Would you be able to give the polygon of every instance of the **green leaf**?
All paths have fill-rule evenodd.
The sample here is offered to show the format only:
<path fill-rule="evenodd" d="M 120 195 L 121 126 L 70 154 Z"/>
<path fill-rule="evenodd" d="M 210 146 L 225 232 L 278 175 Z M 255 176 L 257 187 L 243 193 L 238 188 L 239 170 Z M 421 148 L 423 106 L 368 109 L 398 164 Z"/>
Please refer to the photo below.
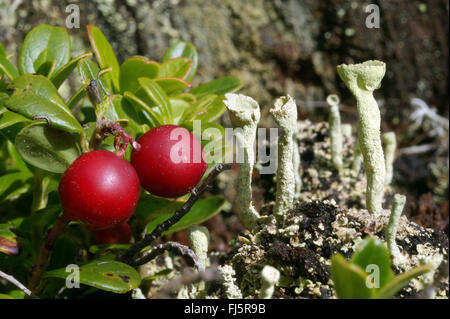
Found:
<path fill-rule="evenodd" d="M 388 299 L 393 297 L 396 293 L 402 289 L 414 278 L 428 272 L 429 271 L 433 270 L 433 267 L 428 265 L 422 265 L 424 266 L 417 267 L 409 271 L 398 276 L 387 284 L 376 294 L 375 298 L 380 299 Z"/>
<path fill-rule="evenodd" d="M 6 52 L 1 42 L 0 44 L 0 56 L 6 57 Z"/>
<path fill-rule="evenodd" d="M 162 88 L 154 81 L 148 78 L 139 78 L 138 81 L 141 86 L 144 90 L 147 95 L 160 109 L 162 114 L 164 114 L 166 121 L 163 123 L 168 124 L 172 122 L 173 116 L 171 107 L 170 102 L 166 94 Z"/>
<path fill-rule="evenodd" d="M 8 199 L 23 193 L 28 189 L 28 185 L 25 185 L 26 182 L 31 176 L 29 172 L 13 172 L 0 176 L 0 200 Z"/>
<path fill-rule="evenodd" d="M 149 121 L 149 125 L 152 127 L 163 125 L 164 121 L 160 114 L 158 114 L 143 101 L 130 92 L 128 92 L 128 91 L 124 93 L 124 98 L 130 102 L 132 104 L 139 110 L 146 111 L 149 116 L 150 120 Z"/>
<path fill-rule="evenodd" d="M 366 286 L 366 279 L 368 275 L 358 266 L 348 262 L 341 254 L 337 254 L 331 257 L 331 276 L 334 283 L 334 287 L 338 298 L 343 299 L 369 299 L 373 298 L 374 290 Z"/>
<path fill-rule="evenodd" d="M 0 130 L 4 128 L 8 127 L 21 122 L 27 122 L 31 121 L 27 118 L 17 113 L 15 113 L 7 110 L 0 114 Z"/>
<path fill-rule="evenodd" d="M 191 93 L 197 96 L 197 98 L 201 98 L 204 96 L 209 94 L 222 95 L 226 93 L 233 92 L 239 89 L 242 85 L 239 79 L 232 77 L 222 77 L 201 85 L 191 90 L 190 93 Z"/>
<path fill-rule="evenodd" d="M 99 28 L 93 25 L 88 25 L 87 27 L 88 35 L 91 45 L 97 60 L 99 64 L 101 69 L 112 67 L 112 71 L 111 74 L 105 74 L 105 78 L 107 79 L 107 82 L 111 82 L 113 84 L 109 86 L 114 88 L 114 92 L 120 92 L 119 75 L 120 69 L 119 64 L 110 44 L 104 35 Z"/>
<path fill-rule="evenodd" d="M 174 124 L 178 125 L 182 122 L 181 121 L 183 115 L 191 105 L 189 103 L 182 99 L 178 98 L 173 98 L 175 99 L 170 99 L 170 105 L 171 103 L 174 119 Z"/>
<path fill-rule="evenodd" d="M 126 120 L 126 124 L 123 125 L 126 130 L 131 130 L 132 135 L 136 136 L 137 133 L 142 133 L 142 129 L 139 124 L 139 118 L 137 113 L 133 106 L 124 98 L 120 95 L 112 95 L 110 100 L 112 105 L 109 109 L 113 109 L 117 117 L 118 118 L 113 120 Z"/>
<path fill-rule="evenodd" d="M 215 98 L 215 95 L 206 95 L 201 98 L 188 108 L 186 109 L 181 118 L 180 120 L 180 124 L 189 123 L 194 119 L 201 115 L 206 113 L 208 108 L 210 104 L 214 102 Z"/>
<path fill-rule="evenodd" d="M 158 77 L 173 77 L 181 79 L 185 81 L 191 69 L 192 63 L 190 59 L 182 57 L 178 57 L 180 58 L 171 59 L 164 61 L 160 66 Z"/>
<path fill-rule="evenodd" d="M 0 252 L 10 255 L 14 256 L 19 254 L 20 246 L 20 245 L 15 234 L 9 229 L 11 229 L 11 225 L 7 224 L 0 224 Z"/>
<path fill-rule="evenodd" d="M 206 105 L 203 112 L 195 117 L 196 120 L 199 120 L 203 122 L 201 123 L 207 122 L 211 122 L 219 118 L 226 110 L 225 104 L 223 103 L 224 97 L 224 95 L 218 95 L 220 96 L 216 96 L 214 100 L 210 103 Z"/>
<path fill-rule="evenodd" d="M 60 86 L 64 81 L 70 74 L 77 65 L 80 60 L 84 58 L 92 56 L 92 52 L 88 52 L 82 54 L 75 58 L 71 60 L 51 76 L 50 78 L 56 88 L 59 88 Z"/>
<path fill-rule="evenodd" d="M 129 91 L 135 95 L 139 88 L 140 87 L 137 79 L 141 77 L 146 77 L 152 79 L 157 78 L 159 71 L 159 64 L 156 62 L 148 59 L 144 57 L 136 56 L 128 59 L 121 65 L 120 70 L 119 80 L 120 84 L 121 92 Z"/>
<path fill-rule="evenodd" d="M 71 48 L 70 39 L 68 33 L 64 28 L 52 26 L 46 24 L 42 24 L 34 28 L 27 34 L 21 47 L 18 59 L 18 67 L 21 75 L 29 73 L 36 73 L 42 65 L 54 60 L 55 63 L 53 71 L 57 71 L 69 61 Z"/>
<path fill-rule="evenodd" d="M 80 283 L 100 289 L 116 293 L 125 293 L 139 286 L 140 282 L 140 277 L 137 271 L 129 265 L 116 261 L 100 260 L 96 260 L 80 267 Z M 72 272 L 66 272 L 66 268 L 62 268 L 60 269 L 54 270 L 44 273 L 43 278 L 59 278 L 66 279 L 68 275 L 72 274 Z"/>
<path fill-rule="evenodd" d="M 137 207 L 135 211 L 135 216 L 141 219 L 148 220 L 148 221 L 156 217 L 163 215 L 173 214 L 177 210 L 181 208 L 185 202 L 181 200 L 173 200 L 155 196 L 148 194 L 144 194 L 140 196 L 139 201 Z"/>
<path fill-rule="evenodd" d="M 115 252 L 124 251 L 130 248 L 132 244 L 110 244 L 106 245 L 104 244 L 101 244 L 97 245 L 93 245 L 89 247 L 89 252 L 93 254 L 98 254 L 98 255 L 102 254 L 106 252 Z"/>
<path fill-rule="evenodd" d="M 79 157 L 81 153 L 78 144 L 72 135 L 66 132 L 57 130 L 43 123 L 33 123 L 21 130 L 17 135 L 15 141 L 15 145 L 19 153 L 26 162 L 32 165 L 47 171 L 55 173 L 63 173 L 74 160 Z"/>
<path fill-rule="evenodd" d="M 190 85 L 186 82 L 180 79 L 176 78 L 158 78 L 154 80 L 165 92 L 168 96 L 175 96 L 179 94 L 189 86 Z"/>
<path fill-rule="evenodd" d="M 56 62 L 55 60 L 50 60 L 52 61 L 46 61 L 45 63 L 41 64 L 39 68 L 36 71 L 36 73 L 42 75 L 46 77 L 50 77 L 50 76 L 53 72 L 55 70 Z"/>
<path fill-rule="evenodd" d="M 72 110 L 73 110 L 78 103 L 85 97 L 87 92 L 86 91 L 85 87 L 80 87 L 69 100 L 67 103 L 67 107 Z"/>
<path fill-rule="evenodd" d="M 380 277 L 379 278 L 380 288 L 382 288 L 389 282 L 394 278 L 394 274 L 391 268 L 390 263 L 390 258 L 389 253 L 385 246 L 379 239 L 371 238 L 367 238 L 362 242 L 360 248 L 352 255 L 351 263 L 356 265 L 368 272 L 367 267 L 370 265 L 376 265 L 378 268 Z"/>
<path fill-rule="evenodd" d="M 56 128 L 70 132 L 81 132 L 82 128 L 80 124 L 65 104 L 50 80 L 44 76 L 27 74 L 16 78 L 8 87 L 14 91 L 10 97 L 4 100 L 5 106 L 11 110 L 31 119 L 35 117 L 44 116 L 50 120 L 50 125 Z"/>
<path fill-rule="evenodd" d="M 9 79 L 12 80 L 17 77 L 19 75 L 17 70 L 14 65 L 10 62 L 6 56 L 0 55 L 0 71 L 1 71 L 4 72 Z"/>
<path fill-rule="evenodd" d="M 162 59 L 163 62 L 170 59 L 181 57 L 185 57 L 191 60 L 192 62 L 191 70 L 188 73 L 185 79 L 187 82 L 191 82 L 196 72 L 198 64 L 198 55 L 195 46 L 191 43 L 184 42 L 180 41 L 171 46 L 165 53 Z"/>
<path fill-rule="evenodd" d="M 163 232 L 163 235 L 169 234 L 175 232 L 182 230 L 194 224 L 199 224 L 207 220 L 217 214 L 223 207 L 226 203 L 226 200 L 221 196 L 213 196 L 208 198 L 200 200 L 194 204 L 190 211 L 171 227 L 167 231 Z M 159 224 L 170 218 L 173 214 L 165 214 L 158 217 L 151 222 L 147 227 L 147 232 L 149 233 L 153 231 L 157 226 Z"/>

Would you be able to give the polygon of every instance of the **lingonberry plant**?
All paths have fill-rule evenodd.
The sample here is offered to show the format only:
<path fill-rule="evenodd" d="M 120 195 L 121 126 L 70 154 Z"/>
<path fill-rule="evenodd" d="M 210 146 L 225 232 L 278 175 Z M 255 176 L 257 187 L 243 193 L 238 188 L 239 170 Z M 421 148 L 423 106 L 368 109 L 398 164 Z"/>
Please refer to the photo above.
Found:
<path fill-rule="evenodd" d="M 120 65 L 105 35 L 96 27 L 88 24 L 87 31 L 92 50 L 71 59 L 71 45 L 68 33 L 64 28 L 41 24 L 32 29 L 25 38 L 17 59 L 17 68 L 0 44 L 0 152 L 1 156 L 0 199 L 2 210 L 0 225 L 0 268 L 12 274 L 31 289 L 30 295 L 52 298 L 63 284 L 54 278 L 67 277 L 66 264 L 77 263 L 85 271 L 81 283 L 104 290 L 123 293 L 139 286 L 140 279 L 136 270 L 128 265 L 138 265 L 142 249 L 150 245 L 162 234 L 180 230 L 201 222 L 219 212 L 226 200 L 221 196 L 199 199 L 213 177 L 228 167 L 223 165 L 213 168 L 203 184 L 196 188 L 208 167 L 202 154 L 202 140 L 192 134 L 194 120 L 199 120 L 202 130 L 213 126 L 223 132 L 223 127 L 214 122 L 225 112 L 224 94 L 238 90 L 242 85 L 236 77 L 224 77 L 192 87 L 198 63 L 197 51 L 191 43 L 177 42 L 165 52 L 160 63 L 141 56 L 130 57 Z M 74 78 L 82 81 L 71 97 L 63 99 L 58 90 L 72 73 L 77 73 Z M 181 140 L 181 162 L 171 161 L 171 149 L 179 140 L 172 140 L 170 134 L 175 128 L 189 138 Z M 168 244 L 167 249 L 174 249 L 194 260 L 196 256 L 185 246 Z M 199 160 L 187 163 L 185 158 L 186 146 L 189 157 L 200 155 Z M 113 269 L 114 276 L 107 276 L 106 269 Z M 109 252 L 108 263 L 104 264 L 105 252 Z M 180 197 L 191 191 L 191 197 Z"/>

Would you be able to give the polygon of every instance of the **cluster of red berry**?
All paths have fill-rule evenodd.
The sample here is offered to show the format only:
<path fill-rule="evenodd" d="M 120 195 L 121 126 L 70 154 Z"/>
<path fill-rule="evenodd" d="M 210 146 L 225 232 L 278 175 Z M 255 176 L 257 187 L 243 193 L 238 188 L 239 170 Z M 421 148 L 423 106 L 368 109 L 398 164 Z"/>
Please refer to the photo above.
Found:
<path fill-rule="evenodd" d="M 59 196 L 65 215 L 71 220 L 84 222 L 88 228 L 92 230 L 97 244 L 129 243 L 131 236 L 130 228 L 127 222 L 128 218 L 132 215 L 137 205 L 140 192 L 140 185 L 151 194 L 162 197 L 173 198 L 183 195 L 190 191 L 200 180 L 207 168 L 200 142 L 187 129 L 173 125 L 164 125 L 155 128 L 142 135 L 138 140 L 140 146 L 139 150 L 133 149 L 131 156 L 131 164 L 116 154 L 105 150 L 94 150 L 82 155 L 72 163 L 62 176 L 59 186 Z M 181 150 L 188 151 L 190 158 L 183 157 L 182 161 L 173 161 L 173 153 L 174 147 Z M 201 152 L 200 160 L 194 161 L 195 156 L 197 151 Z M 183 134 L 176 134 L 180 138 L 176 139 L 172 133 L 174 129 Z"/>

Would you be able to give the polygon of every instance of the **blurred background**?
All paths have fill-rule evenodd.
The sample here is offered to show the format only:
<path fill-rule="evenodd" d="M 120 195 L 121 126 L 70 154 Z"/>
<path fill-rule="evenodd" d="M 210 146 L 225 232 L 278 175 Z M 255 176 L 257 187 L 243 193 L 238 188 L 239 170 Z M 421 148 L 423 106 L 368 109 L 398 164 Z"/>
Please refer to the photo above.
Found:
<path fill-rule="evenodd" d="M 335 93 L 341 97 L 341 114 L 344 122 L 355 124 L 357 119 L 355 101 L 336 74 L 336 65 L 376 59 L 386 62 L 387 72 L 380 89 L 375 92 L 382 114 L 382 132 L 395 131 L 399 142 L 395 168 L 394 185 L 410 197 L 408 214 L 418 222 L 429 227 L 448 228 L 448 185 L 449 47 L 449 0 L 385 0 L 357 1 L 335 0 L 250 0 L 246 1 L 228 0 L 87 0 L 83 1 L 49 0 L 0 0 L 0 40 L 8 53 L 17 55 L 25 34 L 34 26 L 44 23 L 65 27 L 68 14 L 66 7 L 70 4 L 78 4 L 80 12 L 80 28 L 68 29 L 72 42 L 72 55 L 75 56 L 89 49 L 86 24 L 96 24 L 112 44 L 120 63 L 130 56 L 141 55 L 159 61 L 167 48 L 178 40 L 191 41 L 197 48 L 199 55 L 199 65 L 194 85 L 220 76 L 233 75 L 241 79 L 244 85 L 240 92 L 255 98 L 263 110 L 261 126 L 271 126 L 270 117 L 265 115 L 276 97 L 290 93 L 297 101 L 300 117 L 316 121 L 326 120 L 328 115 L 325 99 L 328 94 Z M 377 4 L 380 15 L 380 28 L 368 28 L 365 23 L 369 14 L 365 10 L 368 4 Z M 69 92 L 79 85 L 74 77 L 63 90 Z"/>

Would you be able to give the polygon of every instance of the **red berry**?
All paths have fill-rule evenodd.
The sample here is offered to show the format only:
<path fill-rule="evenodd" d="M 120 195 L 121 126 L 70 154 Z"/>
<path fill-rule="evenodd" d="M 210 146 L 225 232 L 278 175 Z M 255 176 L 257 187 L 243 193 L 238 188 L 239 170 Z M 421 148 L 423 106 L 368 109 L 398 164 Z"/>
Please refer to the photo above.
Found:
<path fill-rule="evenodd" d="M 131 232 L 129 224 L 125 222 L 107 229 L 93 231 L 93 235 L 95 240 L 97 244 L 125 244 L 130 242 L 131 238 Z"/>
<path fill-rule="evenodd" d="M 72 163 L 62 176 L 59 186 L 59 196 L 65 214 L 71 220 L 78 220 L 83 222 L 91 229 L 104 229 L 118 224 L 128 219 L 135 209 L 137 204 L 140 188 L 139 180 L 135 170 L 130 163 L 117 156 L 113 153 L 105 150 L 95 150 L 82 155 Z"/>
<path fill-rule="evenodd" d="M 174 125 L 164 125 L 152 129 L 140 137 L 138 142 L 141 146 L 140 150 L 133 149 L 131 156 L 131 163 L 136 170 L 142 186 L 150 193 L 154 195 L 170 198 L 178 197 L 187 193 L 198 183 L 208 167 L 203 157 L 203 151 L 200 142 L 187 129 Z"/>

